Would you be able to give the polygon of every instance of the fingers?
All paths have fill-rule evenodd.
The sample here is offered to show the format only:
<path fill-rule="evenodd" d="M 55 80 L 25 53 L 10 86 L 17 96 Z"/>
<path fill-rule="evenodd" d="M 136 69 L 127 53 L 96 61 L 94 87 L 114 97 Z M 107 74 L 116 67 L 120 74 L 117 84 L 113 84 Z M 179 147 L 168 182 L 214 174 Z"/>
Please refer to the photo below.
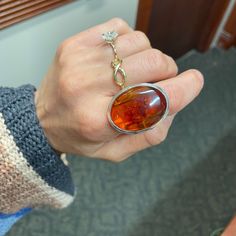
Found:
<path fill-rule="evenodd" d="M 156 49 L 152 49 L 150 42 L 146 35 L 142 32 L 138 31 L 133 31 L 120 36 L 116 39 L 116 47 L 119 57 L 123 59 L 123 63 L 122 66 L 125 70 L 127 72 L 128 78 L 126 85 L 130 85 L 143 82 L 154 82 L 171 77 L 176 76 L 178 69 L 176 64 L 174 60 L 160 51 Z M 106 46 L 106 58 L 105 63 L 110 64 L 114 57 L 112 50 L 109 45 L 105 45 L 100 49 L 104 51 L 104 46 Z"/>
<path fill-rule="evenodd" d="M 126 86 L 140 83 L 151 82 L 155 82 L 172 77 L 176 76 L 177 72 L 178 72 L 178 68 L 174 60 L 160 51 L 156 49 L 148 49 L 127 57 L 123 59 L 122 67 L 126 71 L 127 77 L 126 82 Z M 101 71 L 98 73 L 101 77 L 100 81 L 102 81 L 102 89 L 108 96 L 112 96 L 118 92 L 119 87 L 115 84 L 112 73 L 112 69 L 109 62 L 112 60 L 111 56 L 107 56 L 105 62 L 102 62 L 102 66 L 97 70 Z M 130 53 L 139 50 L 139 48 L 132 47 Z M 143 43 L 143 47 L 147 47 L 148 44 Z M 130 52 L 126 52 L 127 54 Z M 106 64 L 106 66 L 103 65 Z"/>
<path fill-rule="evenodd" d="M 169 114 L 171 115 L 176 113 L 183 109 L 186 106 L 199 94 L 203 86 L 204 82 L 203 75 L 198 71 L 193 69 L 185 72 L 181 74 L 176 77 L 166 80 L 158 82 L 157 85 L 161 87 L 165 90 L 168 95 L 169 99 Z"/>
<path fill-rule="evenodd" d="M 147 50 L 146 50 L 126 58 L 123 61 L 123 66 L 127 73 L 128 77 L 127 81 L 127 85 L 130 85 L 138 83 L 147 82 L 156 82 L 160 80 L 169 78 L 177 75 L 178 69 L 176 64 L 172 58 L 164 54 L 160 51 L 156 49 L 149 49 Z"/>
<path fill-rule="evenodd" d="M 127 74 L 126 86 L 140 83 L 149 82 L 155 82 L 172 77 L 176 76 L 178 69 L 176 64 L 172 58 L 164 54 L 156 49 L 148 49 L 128 57 L 123 60 L 122 66 L 125 70 Z M 72 55 L 69 59 L 65 57 L 67 64 L 70 58 L 70 64 L 73 65 L 74 64 L 76 68 L 79 68 L 79 72 L 76 74 L 82 74 L 86 75 L 85 79 L 83 83 L 88 85 L 92 89 L 99 93 L 109 97 L 109 98 L 118 92 L 120 88 L 114 81 L 113 74 L 113 70 L 111 66 L 111 60 L 108 55 L 104 60 L 104 53 L 100 49 L 96 49 L 92 54 L 80 52 L 80 58 L 77 54 Z M 135 51 L 140 49 L 135 47 L 131 50 Z M 148 44 L 143 43 L 143 47 L 147 47 Z M 73 82 L 78 83 L 74 77 Z"/>
<path fill-rule="evenodd" d="M 164 54 L 156 49 L 148 49 L 123 59 L 122 67 L 126 71 L 127 77 L 126 82 L 126 86 L 127 86 L 139 83 L 150 82 L 155 82 L 172 77 L 176 76 L 178 69 L 176 64 L 172 58 Z M 119 87 L 115 84 L 112 73 L 112 69 L 109 62 L 107 60 L 107 67 L 102 66 L 99 70 L 99 74 L 101 78 L 100 81 L 102 81 L 102 85 L 101 89 L 109 96 L 113 96 L 114 94 L 118 92 Z"/>
<path fill-rule="evenodd" d="M 118 162 L 122 161 L 126 159 L 137 152 L 149 147 L 153 145 L 156 145 L 164 141 L 168 133 L 168 131 L 173 121 L 174 117 L 175 116 L 169 116 L 159 124 L 153 129 L 140 134 L 132 135 L 123 135 L 119 136 L 110 142 L 107 143 L 101 147 L 98 151 L 93 154 L 93 157 L 102 157 L 107 160 L 113 161 L 114 162 Z"/>
<path fill-rule="evenodd" d="M 120 58 L 124 58 L 140 52 L 151 48 L 151 45 L 149 40 L 145 34 L 143 32 L 139 31 L 133 31 L 126 34 L 122 35 L 118 37 L 115 43 L 118 54 L 118 55 Z M 106 56 L 108 60 L 109 61 L 113 60 L 114 55 L 113 54 L 111 47 L 107 45 L 103 45 L 102 49 L 100 50 L 104 50 L 104 46 L 106 46 Z"/>

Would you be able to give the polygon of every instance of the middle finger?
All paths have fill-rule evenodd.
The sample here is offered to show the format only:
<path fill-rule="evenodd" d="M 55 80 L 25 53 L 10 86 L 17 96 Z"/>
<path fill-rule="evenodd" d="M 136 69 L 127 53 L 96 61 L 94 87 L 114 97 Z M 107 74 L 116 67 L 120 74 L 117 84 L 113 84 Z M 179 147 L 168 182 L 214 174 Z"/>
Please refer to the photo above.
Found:
<path fill-rule="evenodd" d="M 132 85 L 140 83 L 151 82 L 155 82 L 166 79 L 176 76 L 178 69 L 176 64 L 172 58 L 164 54 L 156 49 L 148 49 L 127 57 L 123 59 L 123 62 L 121 66 L 126 72 L 127 76 L 126 82 L 126 86 Z M 119 88 L 115 83 L 112 73 L 112 69 L 109 62 L 107 62 L 107 68 L 108 69 L 104 70 L 104 66 L 101 68 L 102 72 L 101 72 L 103 80 L 103 85 L 102 89 L 108 92 L 107 94 L 113 95 L 118 92 Z"/>

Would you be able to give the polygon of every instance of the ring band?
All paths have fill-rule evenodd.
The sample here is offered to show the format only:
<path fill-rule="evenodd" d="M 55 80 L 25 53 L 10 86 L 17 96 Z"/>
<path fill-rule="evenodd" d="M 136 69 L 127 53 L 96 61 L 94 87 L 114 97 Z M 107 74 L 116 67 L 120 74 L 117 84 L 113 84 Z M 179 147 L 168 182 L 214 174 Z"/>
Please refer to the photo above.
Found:
<path fill-rule="evenodd" d="M 113 76 L 116 83 L 118 85 L 123 89 L 125 86 L 125 84 L 127 76 L 125 70 L 121 67 L 122 65 L 122 59 L 119 58 L 117 52 L 116 46 L 115 45 L 115 41 L 119 34 L 113 31 L 109 31 L 109 32 L 103 34 L 102 36 L 105 41 L 112 47 L 114 54 L 114 58 L 111 64 L 113 69 Z M 120 78 L 119 78 L 118 74 L 119 75 L 120 73 Z"/>
<path fill-rule="evenodd" d="M 168 115 L 169 107 L 169 100 L 167 95 L 165 91 L 161 88 L 153 84 L 147 83 L 143 83 L 125 87 L 127 76 L 125 71 L 122 67 L 122 59 L 118 58 L 117 50 L 115 45 L 115 41 L 119 34 L 111 30 L 110 32 L 104 33 L 102 36 L 106 43 L 110 45 L 114 53 L 114 58 L 111 64 L 113 71 L 113 76 L 116 84 L 120 86 L 123 89 L 113 97 L 108 108 L 108 120 L 111 126 L 116 130 L 121 133 L 130 134 L 139 133 L 153 128 L 162 120 Z"/>

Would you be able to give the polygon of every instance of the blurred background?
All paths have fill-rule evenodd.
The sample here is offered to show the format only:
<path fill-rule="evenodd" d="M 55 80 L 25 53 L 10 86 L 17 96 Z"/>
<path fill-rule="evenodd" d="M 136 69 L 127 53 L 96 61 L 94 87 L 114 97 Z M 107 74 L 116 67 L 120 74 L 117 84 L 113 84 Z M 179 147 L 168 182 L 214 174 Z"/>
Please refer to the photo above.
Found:
<path fill-rule="evenodd" d="M 176 58 L 181 56 L 190 50 L 193 49 L 203 52 L 212 47 L 228 48 L 236 44 L 236 9 L 235 0 L 184 0 L 172 1 L 174 0 L 140 0 L 137 23 L 137 28 L 146 32 L 151 40 L 153 46 L 158 48 Z"/>
<path fill-rule="evenodd" d="M 54 56 L 57 47 L 63 40 L 87 28 L 115 17 L 121 17 L 133 27 L 146 33 L 151 41 L 152 45 L 175 58 L 180 72 L 192 68 L 198 69 L 205 75 L 205 86 L 200 96 L 177 116 L 166 141 L 160 145 L 141 152 L 121 164 L 116 164 L 91 159 L 69 156 L 72 172 L 78 192 L 76 199 L 70 207 L 61 211 L 45 209 L 36 210 L 16 224 L 10 232 L 8 236 L 42 236 L 46 235 L 69 236 L 183 236 L 219 236 L 236 213 L 236 53 L 236 0 L 118 0 L 0 0 L 0 86 L 17 86 L 28 83 L 38 86 Z"/>

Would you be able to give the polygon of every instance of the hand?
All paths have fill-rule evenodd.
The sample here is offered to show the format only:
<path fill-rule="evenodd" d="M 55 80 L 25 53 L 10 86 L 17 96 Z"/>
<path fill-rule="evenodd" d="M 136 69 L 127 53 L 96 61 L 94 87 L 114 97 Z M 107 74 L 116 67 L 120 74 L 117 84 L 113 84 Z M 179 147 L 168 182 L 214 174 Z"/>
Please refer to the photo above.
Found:
<path fill-rule="evenodd" d="M 80 33 L 68 39 L 62 43 L 58 49 L 54 60 L 46 76 L 36 94 L 35 99 L 37 114 L 42 127 L 51 145 L 58 151 L 100 158 L 118 162 L 123 160 L 141 150 L 160 143 L 166 138 L 169 129 L 175 115 L 196 97 L 199 93 L 203 86 L 203 76 L 196 70 L 189 70 L 177 76 L 177 67 L 173 59 L 159 51 L 151 48 L 149 40 L 143 33 L 132 30 L 122 19 L 112 19 L 112 20 Z M 122 67 L 125 69 L 128 76 L 127 85 L 135 84 L 145 82 L 154 82 L 165 90 L 169 96 L 170 102 L 170 111 L 168 117 L 153 129 L 136 135 L 128 135 L 120 134 L 109 125 L 107 117 L 107 112 L 108 106 L 112 98 L 120 89 L 115 83 L 112 77 L 112 73 L 111 62 L 114 56 L 111 48 L 102 40 L 101 34 L 112 30 L 118 32 L 119 36 L 116 41 L 117 50 L 119 55 L 123 60 Z"/>

